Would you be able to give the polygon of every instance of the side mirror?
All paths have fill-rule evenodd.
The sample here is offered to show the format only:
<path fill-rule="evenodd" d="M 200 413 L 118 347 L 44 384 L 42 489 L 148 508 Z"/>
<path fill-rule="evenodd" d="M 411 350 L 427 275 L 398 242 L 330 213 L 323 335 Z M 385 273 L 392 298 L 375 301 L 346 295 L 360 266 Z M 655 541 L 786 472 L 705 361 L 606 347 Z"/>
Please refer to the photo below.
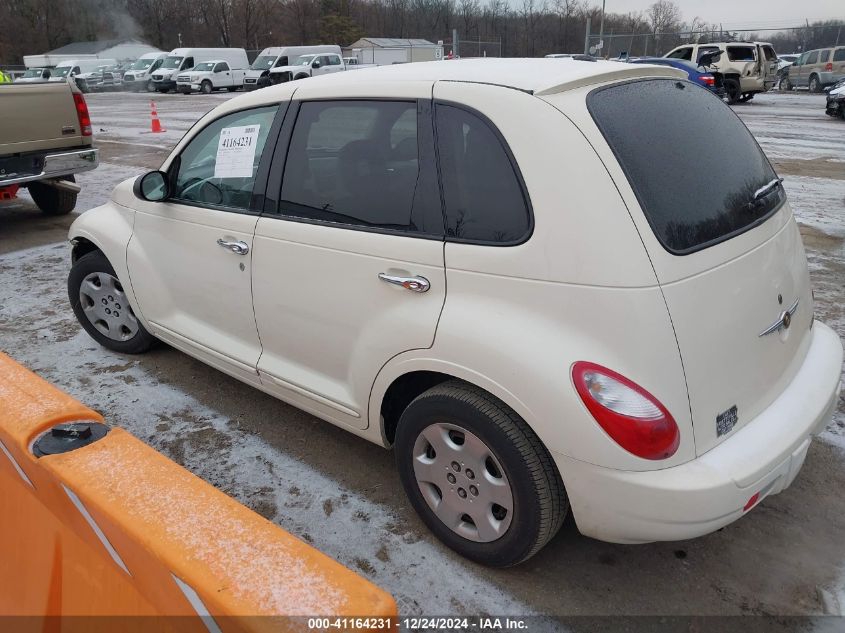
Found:
<path fill-rule="evenodd" d="M 321 64 L 319 60 L 316 60 L 312 63 L 312 67 L 315 68 L 320 68 L 321 66 Z"/>
<path fill-rule="evenodd" d="M 164 200 L 168 198 L 170 194 L 167 175 L 163 172 L 159 171 L 151 171 L 136 179 L 133 188 L 136 197 L 147 201 L 156 202 Z"/>

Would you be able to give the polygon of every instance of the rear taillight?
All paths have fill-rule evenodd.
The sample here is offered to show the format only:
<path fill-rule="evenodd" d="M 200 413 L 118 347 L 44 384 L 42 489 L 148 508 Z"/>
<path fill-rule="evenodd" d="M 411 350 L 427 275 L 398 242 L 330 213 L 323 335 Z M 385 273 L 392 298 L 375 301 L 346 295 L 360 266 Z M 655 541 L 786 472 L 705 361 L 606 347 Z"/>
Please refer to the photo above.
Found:
<path fill-rule="evenodd" d="M 715 86 L 715 78 L 711 75 L 702 75 L 700 78 L 704 85 L 709 86 Z"/>
<path fill-rule="evenodd" d="M 827 64 L 826 62 L 824 69 L 826 72 L 830 72 L 833 70 L 833 66 L 832 62 L 828 62 Z"/>
<path fill-rule="evenodd" d="M 78 119 L 82 136 L 92 136 L 92 127 L 89 113 L 87 105 L 83 95 L 79 93 L 73 93 L 73 97 L 75 104 Z"/>
<path fill-rule="evenodd" d="M 614 441 L 627 451 L 643 459 L 658 460 L 669 458 L 677 451 L 680 441 L 680 434 L 677 424 L 666 408 L 650 393 L 635 383 L 614 371 L 593 363 L 581 361 L 572 366 L 572 377 L 576 390 L 590 413 L 596 421 Z"/>

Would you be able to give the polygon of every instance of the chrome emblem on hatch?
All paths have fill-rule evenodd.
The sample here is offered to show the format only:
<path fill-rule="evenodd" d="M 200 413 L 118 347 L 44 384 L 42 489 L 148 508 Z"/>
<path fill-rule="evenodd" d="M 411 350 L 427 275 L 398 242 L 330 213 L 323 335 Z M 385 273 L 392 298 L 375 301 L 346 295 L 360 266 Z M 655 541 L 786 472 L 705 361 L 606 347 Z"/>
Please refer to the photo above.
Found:
<path fill-rule="evenodd" d="M 787 329 L 790 327 L 793 315 L 796 311 L 799 304 L 800 298 L 799 298 L 786 310 L 781 313 L 776 321 L 758 335 L 758 337 L 762 337 L 782 329 Z"/>

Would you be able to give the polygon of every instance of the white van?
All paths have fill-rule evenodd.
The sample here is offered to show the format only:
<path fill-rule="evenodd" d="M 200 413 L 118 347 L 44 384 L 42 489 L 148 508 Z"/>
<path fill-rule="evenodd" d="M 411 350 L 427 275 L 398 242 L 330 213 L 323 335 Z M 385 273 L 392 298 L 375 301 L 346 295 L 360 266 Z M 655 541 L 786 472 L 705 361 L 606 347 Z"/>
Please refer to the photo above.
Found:
<path fill-rule="evenodd" d="M 250 66 L 244 80 L 244 89 L 248 91 L 264 87 L 276 82 L 271 81 L 271 69 L 284 67 L 290 65 L 300 56 L 311 54 L 342 54 L 339 45 L 317 45 L 310 46 L 273 47 L 264 49 Z"/>
<path fill-rule="evenodd" d="M 225 60 L 232 69 L 247 69 L 249 65 L 247 54 L 243 48 L 177 48 L 170 52 L 158 70 L 152 74 L 152 83 L 156 91 L 165 93 L 176 88 L 176 78 L 179 72 L 193 68 L 196 64 L 207 61 L 216 60 Z"/>
<path fill-rule="evenodd" d="M 150 76 L 163 64 L 169 54 L 162 52 L 156 53 L 147 53 L 138 58 L 123 76 L 123 84 L 126 89 L 135 91 L 146 90 L 152 93 L 155 89 Z"/>
<path fill-rule="evenodd" d="M 69 77 L 76 77 L 80 75 L 86 75 L 95 71 L 101 66 L 113 66 L 118 62 L 114 59 L 100 59 L 95 58 L 91 59 L 69 60 L 60 62 L 51 72 L 50 81 L 64 81 Z"/>

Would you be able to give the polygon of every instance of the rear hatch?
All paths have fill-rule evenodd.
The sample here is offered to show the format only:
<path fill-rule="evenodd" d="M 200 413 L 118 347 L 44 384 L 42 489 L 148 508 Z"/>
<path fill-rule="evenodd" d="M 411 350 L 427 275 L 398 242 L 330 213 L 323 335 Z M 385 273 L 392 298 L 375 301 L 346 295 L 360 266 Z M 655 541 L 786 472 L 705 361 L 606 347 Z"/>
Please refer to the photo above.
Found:
<path fill-rule="evenodd" d="M 648 79 L 596 89 L 587 97 L 588 108 L 625 174 L 642 212 L 631 209 L 652 262 L 671 316 L 685 372 L 698 455 L 706 452 L 747 424 L 772 403 L 797 372 L 808 348 L 813 308 L 807 265 L 800 235 L 779 180 L 754 138 L 732 110 L 707 91 L 688 82 L 668 79 Z"/>

